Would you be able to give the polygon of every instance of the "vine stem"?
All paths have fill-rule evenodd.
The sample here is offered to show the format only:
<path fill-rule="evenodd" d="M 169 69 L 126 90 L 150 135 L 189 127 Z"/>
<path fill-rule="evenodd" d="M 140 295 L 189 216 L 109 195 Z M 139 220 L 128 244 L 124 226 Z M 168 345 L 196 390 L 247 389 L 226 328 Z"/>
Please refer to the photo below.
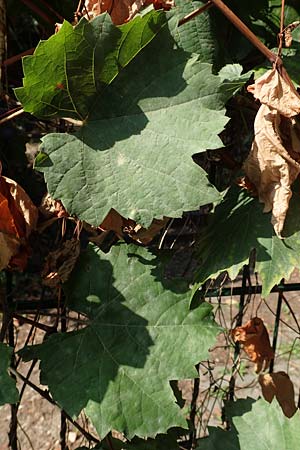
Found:
<path fill-rule="evenodd" d="M 286 82 L 289 84 L 293 92 L 298 95 L 298 94 L 286 70 L 283 66 L 283 62 L 279 55 L 277 55 L 267 48 L 260 40 L 239 18 L 231 9 L 224 4 L 222 0 L 209 0 L 205 6 L 207 5 L 207 8 L 201 11 L 198 11 L 197 14 L 191 14 L 182 19 L 183 23 L 186 23 L 197 15 L 206 10 L 211 4 L 219 9 L 222 13 L 241 33 L 274 65 L 275 65 L 278 71 Z"/>
<path fill-rule="evenodd" d="M 282 64 L 282 60 L 264 45 L 250 29 L 236 16 L 234 12 L 223 3 L 222 0 L 210 0 L 213 5 L 219 9 L 222 13 L 251 43 L 273 64 L 276 62 L 280 67 Z"/>
<path fill-rule="evenodd" d="M 204 6 L 200 7 L 187 15 L 180 20 L 179 19 L 178 26 L 180 26 L 188 22 L 197 16 L 211 8 L 213 6 L 214 6 L 211 0 L 209 0 Z"/>
<path fill-rule="evenodd" d="M 202 7 L 197 9 L 180 20 L 178 25 L 180 26 L 188 22 L 194 18 L 198 15 L 206 11 L 213 6 L 219 9 L 222 13 L 243 35 L 273 64 L 276 62 L 279 66 L 283 65 L 281 59 L 274 53 L 265 46 L 259 39 L 239 18 L 228 6 L 224 4 L 222 0 L 210 0 Z"/>
<path fill-rule="evenodd" d="M 54 20 L 52 20 L 50 16 L 41 9 L 31 0 L 21 0 L 21 2 L 25 4 L 25 5 L 39 16 L 45 21 L 51 25 L 54 26 Z"/>

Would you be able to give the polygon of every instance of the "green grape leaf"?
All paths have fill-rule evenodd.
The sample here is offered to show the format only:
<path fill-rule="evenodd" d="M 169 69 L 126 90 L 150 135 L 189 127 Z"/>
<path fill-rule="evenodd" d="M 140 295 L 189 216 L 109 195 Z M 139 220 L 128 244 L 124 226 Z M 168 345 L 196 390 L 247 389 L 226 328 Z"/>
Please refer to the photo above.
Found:
<path fill-rule="evenodd" d="M 187 53 L 176 46 L 169 30 L 169 25 L 163 12 L 152 12 L 119 27 L 114 26 L 107 15 L 97 17 L 91 22 L 82 21 L 73 29 L 68 23 L 54 36 L 39 45 L 34 55 L 24 59 L 24 87 L 15 91 L 25 110 L 42 117 L 67 116 L 83 120 L 84 124 L 76 134 L 48 134 L 43 138 L 42 155 L 37 161 L 36 168 L 44 172 L 50 195 L 62 201 L 68 212 L 94 225 L 99 225 L 112 207 L 125 217 L 130 217 L 147 227 L 154 217 L 180 217 L 184 211 L 197 209 L 201 205 L 216 201 L 220 195 L 208 181 L 205 171 L 193 162 L 192 155 L 199 152 L 220 147 L 222 143 L 218 135 L 227 123 L 224 106 L 237 87 L 223 89 L 223 79 L 211 73 L 211 65 L 201 62 L 201 57 Z"/>
<path fill-rule="evenodd" d="M 204 12 L 183 25 L 175 28 L 173 35 L 179 46 L 188 52 L 199 54 L 203 62 L 213 63 L 219 59 L 219 45 L 215 35 L 214 27 L 212 21 L 211 22 L 209 12 Z M 176 0 L 176 4 L 175 15 L 178 21 L 186 16 L 198 8 L 203 6 L 204 2 L 199 1 L 181 0 Z"/>
<path fill-rule="evenodd" d="M 113 247 L 109 254 L 105 254 L 91 245 L 82 256 L 66 286 L 66 291 L 69 307 L 87 316 L 87 326 L 77 331 L 50 336 L 43 344 L 23 349 L 23 355 L 26 359 L 37 358 L 41 360 L 41 382 L 48 385 L 53 398 L 71 415 L 76 417 L 84 407 L 101 437 L 105 435 L 114 428 L 129 437 L 134 435 L 151 437 L 165 432 L 172 426 L 187 426 L 184 417 L 176 403 L 168 381 L 183 378 L 192 378 L 196 376 L 195 364 L 207 357 L 209 347 L 214 343 L 216 335 L 220 330 L 213 320 L 210 305 L 203 303 L 196 309 L 189 310 L 189 290 L 186 282 L 165 280 L 163 276 L 163 264 L 144 248 L 124 245 Z"/>
<path fill-rule="evenodd" d="M 157 34 L 166 24 L 165 15 L 161 12 L 146 15 L 119 27 L 113 25 L 109 15 L 105 13 L 90 22 L 83 18 L 75 28 L 65 20 L 60 31 L 45 41 L 41 41 L 35 50 L 34 55 L 23 58 L 23 68 L 24 74 L 23 87 L 15 89 L 16 96 L 23 104 L 24 110 L 40 117 L 61 117 L 65 116 L 80 120 L 86 120 L 102 92 L 130 62 Z"/>
<path fill-rule="evenodd" d="M 210 224 L 207 230 L 200 239 L 197 251 L 200 265 L 196 278 L 200 285 L 209 278 L 215 278 L 221 273 L 227 271 L 231 279 L 235 279 L 244 264 L 248 263 L 250 252 L 255 248 L 256 258 L 256 269 L 262 278 L 262 295 L 267 296 L 273 287 L 280 282 L 282 278 L 288 279 L 295 267 L 299 269 L 300 235 L 300 203 L 295 193 L 291 200 L 283 234 L 284 240 L 279 239 L 274 233 L 271 223 L 271 216 L 262 212 L 263 208 L 256 198 L 252 198 L 248 194 L 237 187 L 233 187 L 229 190 L 221 203 L 216 207 L 215 212 L 212 216 Z"/>
<path fill-rule="evenodd" d="M 10 366 L 13 349 L 6 345 L 0 342 L 0 407 L 6 403 L 10 403 L 12 404 L 17 402 L 19 397 L 18 391 L 16 387 L 16 382 L 9 376 L 8 371 L 9 366 Z"/>
<path fill-rule="evenodd" d="M 219 428 L 209 427 L 209 438 L 200 439 L 197 450 L 236 450 L 255 450 L 259 449 L 270 450 L 293 450 L 299 447 L 300 432 L 299 425 L 300 414 L 299 411 L 290 419 L 284 416 L 280 407 L 276 400 L 270 404 L 262 399 L 255 401 L 249 398 L 245 400 L 239 400 L 230 406 L 230 413 L 233 426 L 230 431 L 225 431 Z"/>

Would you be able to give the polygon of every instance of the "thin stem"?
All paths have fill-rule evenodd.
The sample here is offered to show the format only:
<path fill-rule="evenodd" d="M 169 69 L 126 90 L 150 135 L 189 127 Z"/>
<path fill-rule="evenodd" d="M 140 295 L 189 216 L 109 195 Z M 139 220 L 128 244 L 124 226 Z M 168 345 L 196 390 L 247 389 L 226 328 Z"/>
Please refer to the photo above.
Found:
<path fill-rule="evenodd" d="M 0 125 L 15 118 L 16 117 L 24 113 L 24 109 L 22 108 L 20 108 L 12 113 L 1 119 L 0 120 Z"/>
<path fill-rule="evenodd" d="M 245 265 L 243 268 L 242 289 L 240 297 L 239 307 L 239 311 L 236 318 L 236 328 L 242 325 L 245 302 L 247 279 L 249 283 L 250 277 L 249 270 L 249 266 Z M 234 359 L 232 368 L 232 372 L 229 384 L 229 399 L 232 400 L 234 399 L 235 379 L 235 375 L 238 367 L 238 363 L 240 351 L 240 346 L 239 341 L 235 343 Z"/>
<path fill-rule="evenodd" d="M 210 0 L 213 5 L 217 7 L 228 20 L 248 39 L 273 65 L 276 62 L 279 66 L 282 65 L 281 59 L 264 45 L 250 29 L 236 16 L 234 12 L 230 9 L 220 0 Z"/>
<path fill-rule="evenodd" d="M 13 56 L 4 60 L 2 64 L 5 68 L 6 67 L 13 64 L 21 59 L 25 56 L 30 55 L 32 55 L 35 49 L 35 47 L 33 47 L 23 52 Z"/>
<path fill-rule="evenodd" d="M 280 32 L 281 36 L 283 34 L 284 26 L 284 18 L 285 4 L 285 0 L 281 0 L 281 11 L 280 28 Z"/>
<path fill-rule="evenodd" d="M 299 332 L 300 334 L 300 326 L 295 314 L 287 299 L 286 298 L 282 292 L 282 298 L 289 310 L 297 326 Z"/>
<path fill-rule="evenodd" d="M 54 20 L 43 11 L 36 5 L 30 0 L 21 0 L 22 4 L 23 3 L 34 12 L 43 19 L 43 20 L 51 25 L 54 25 Z"/>
<path fill-rule="evenodd" d="M 44 0 L 39 0 L 40 4 L 41 3 L 50 11 L 62 22 L 64 21 L 64 17 L 63 17 L 51 6 Z"/>
<path fill-rule="evenodd" d="M 180 26 L 188 22 L 197 16 L 211 8 L 213 5 L 213 3 L 209 0 L 204 6 L 200 7 L 187 15 L 180 20 L 179 19 L 178 26 Z"/>
<path fill-rule="evenodd" d="M 18 450 L 17 432 L 18 422 L 17 418 L 18 408 L 18 403 L 11 405 L 11 420 L 9 434 L 9 445 L 12 450 Z M 10 347 L 14 348 L 15 344 L 14 339 L 14 325 L 12 319 L 9 323 L 8 334 L 8 342 Z M 11 293 L 12 283 L 11 274 L 7 274 L 7 293 Z M 11 367 L 14 368 L 15 366 L 15 356 L 13 352 L 11 360 Z M 14 375 L 12 378 L 16 378 Z"/>
<path fill-rule="evenodd" d="M 67 418 L 64 411 L 61 411 L 61 416 L 60 437 L 60 442 L 61 450 L 66 450 L 67 448 L 66 436 L 67 434 Z M 60 313 L 61 325 L 61 332 L 63 333 L 67 332 L 67 322 L 66 313 L 66 309 L 67 308 L 63 307 Z"/>
<path fill-rule="evenodd" d="M 278 43 L 278 51 L 277 53 L 278 57 L 281 57 L 282 53 L 283 42 L 284 38 L 284 14 L 285 4 L 285 0 L 281 0 L 281 10 L 280 27 L 280 31 L 278 35 L 279 42 Z"/>
<path fill-rule="evenodd" d="M 194 383 L 193 388 L 191 403 L 190 419 L 191 425 L 190 438 L 191 448 L 195 448 L 196 442 L 196 424 L 197 404 L 197 400 L 199 395 L 200 387 L 200 382 L 199 369 L 200 365 L 199 364 L 195 367 L 198 373 L 198 377 L 194 379 Z"/>
<path fill-rule="evenodd" d="M 273 337 L 273 342 L 272 347 L 274 352 L 274 356 L 270 363 L 269 372 L 270 373 L 272 373 L 274 368 L 274 362 L 276 349 L 277 343 L 278 335 L 280 320 L 281 310 L 283 297 L 283 293 L 279 291 L 278 297 L 277 308 L 276 312 L 274 328 Z M 281 284 L 285 283 L 282 279 Z"/>

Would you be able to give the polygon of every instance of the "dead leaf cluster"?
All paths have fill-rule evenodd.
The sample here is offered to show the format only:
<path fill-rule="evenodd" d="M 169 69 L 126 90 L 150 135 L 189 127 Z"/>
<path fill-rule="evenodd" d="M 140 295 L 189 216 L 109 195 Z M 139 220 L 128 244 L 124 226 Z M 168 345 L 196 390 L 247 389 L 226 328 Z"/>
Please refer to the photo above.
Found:
<path fill-rule="evenodd" d="M 59 287 L 63 283 L 67 281 L 75 265 L 80 253 L 80 241 L 76 239 L 72 239 L 64 242 L 60 247 L 60 248 L 52 252 L 50 252 L 46 259 L 44 267 L 41 274 L 43 281 L 44 285 L 53 288 Z"/>
<path fill-rule="evenodd" d="M 244 169 L 249 179 L 256 187 L 260 201 L 264 204 L 264 212 L 272 212 L 272 224 L 277 235 L 280 239 L 292 194 L 291 186 L 297 177 L 300 171 L 300 120 L 297 116 L 300 112 L 300 98 L 293 86 L 291 81 L 283 78 L 275 68 L 267 72 L 252 85 L 248 89 L 261 104 L 255 119 L 254 128 L 255 136 L 250 153 L 244 164 Z"/>
<path fill-rule="evenodd" d="M 274 357 L 274 353 L 271 347 L 268 332 L 262 320 L 258 317 L 254 317 L 245 324 L 232 330 L 231 333 L 233 340 L 242 344 L 244 350 L 247 354 L 251 361 L 255 363 L 255 368 L 256 374 L 269 367 L 270 362 Z"/>
<path fill-rule="evenodd" d="M 40 212 L 47 218 L 52 218 L 50 217 L 56 216 L 57 218 L 68 217 L 69 215 L 62 204 L 59 200 L 55 200 L 51 197 L 49 193 L 46 193 L 41 202 L 41 204 L 39 208 Z"/>
<path fill-rule="evenodd" d="M 25 269 L 30 251 L 28 240 L 31 233 L 36 227 L 38 216 L 38 210 L 24 190 L 13 180 L 1 175 L 1 162 L 0 165 L 0 270 L 7 268 L 21 270 Z"/>
<path fill-rule="evenodd" d="M 297 409 L 295 403 L 295 399 L 294 386 L 287 373 L 280 371 L 280 372 L 268 374 L 260 374 L 258 379 L 262 389 L 262 393 L 265 400 L 271 403 L 275 396 L 280 405 L 285 416 L 292 417 L 295 413 Z"/>
<path fill-rule="evenodd" d="M 174 1 L 170 0 L 120 0 L 116 1 L 112 0 L 86 0 L 84 5 L 85 17 L 91 19 L 102 13 L 107 11 L 111 16 L 112 20 L 114 24 L 119 25 L 129 21 L 138 14 L 141 9 L 153 3 L 154 9 L 163 9 L 170 10 L 174 5 Z"/>

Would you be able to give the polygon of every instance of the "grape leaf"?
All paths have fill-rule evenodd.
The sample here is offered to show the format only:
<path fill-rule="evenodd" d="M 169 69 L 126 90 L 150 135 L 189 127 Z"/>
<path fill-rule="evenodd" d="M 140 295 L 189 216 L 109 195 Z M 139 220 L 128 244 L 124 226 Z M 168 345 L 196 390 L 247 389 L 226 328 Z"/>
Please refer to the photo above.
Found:
<path fill-rule="evenodd" d="M 0 406 L 6 403 L 10 403 L 12 404 L 17 402 L 19 397 L 18 391 L 16 387 L 16 382 L 10 377 L 8 373 L 8 369 L 10 365 L 13 349 L 6 345 L 0 342 Z"/>
<path fill-rule="evenodd" d="M 263 207 L 256 198 L 252 198 L 245 192 L 234 186 L 227 193 L 223 201 L 217 206 L 209 227 L 200 240 L 197 252 L 200 262 L 200 267 L 196 278 L 200 285 L 209 278 L 213 278 L 227 270 L 231 279 L 235 279 L 244 264 L 247 264 L 251 250 L 256 249 L 256 269 L 262 278 L 262 295 L 267 296 L 274 285 L 278 284 L 282 278 L 288 279 L 295 267 L 299 269 L 300 233 L 300 205 L 296 194 L 292 196 L 283 234 L 284 240 L 279 239 L 274 233 L 270 220 L 270 215 L 262 212 Z"/>
<path fill-rule="evenodd" d="M 175 28 L 174 33 L 174 37 L 177 43 L 186 51 L 199 54 L 203 62 L 214 63 L 220 55 L 218 53 L 219 45 L 215 35 L 212 20 L 211 22 L 209 12 L 205 12 L 197 16 L 193 19 L 181 26 Z M 198 8 L 203 6 L 205 2 L 198 1 L 180 0 L 176 0 L 176 8 L 175 13 L 178 21 Z"/>
<path fill-rule="evenodd" d="M 245 400 L 239 400 L 233 403 L 230 409 L 230 413 L 233 424 L 231 431 L 225 431 L 219 428 L 209 427 L 209 437 L 204 439 L 200 439 L 197 450 L 220 450 L 226 448 L 226 450 L 257 450 L 258 448 L 266 450 L 293 450 L 297 448 L 299 444 L 300 434 L 299 425 L 299 411 L 290 419 L 286 418 L 283 414 L 276 400 L 270 404 L 262 399 L 255 402 L 249 398 Z"/>
<path fill-rule="evenodd" d="M 198 209 L 199 206 L 216 200 L 220 195 L 208 181 L 205 172 L 193 162 L 191 156 L 195 153 L 223 146 L 218 136 L 227 122 L 224 105 L 235 89 L 222 89 L 223 79 L 212 74 L 210 65 L 201 62 L 201 58 L 175 47 L 163 12 L 152 12 L 120 27 L 112 25 L 108 16 L 99 16 L 90 22 L 82 21 L 74 29 L 67 24 L 54 36 L 39 45 L 34 55 L 24 59 L 24 87 L 16 90 L 16 94 L 26 110 L 41 117 L 62 116 L 84 119 L 84 124 L 76 134 L 49 134 L 43 138 L 42 152 L 35 166 L 44 172 L 49 191 L 53 198 L 61 199 L 68 212 L 94 225 L 99 225 L 112 207 L 126 218 L 130 218 L 148 227 L 154 217 L 180 217 L 183 211 Z"/>
<path fill-rule="evenodd" d="M 87 326 L 79 331 L 50 336 L 43 344 L 22 350 L 26 359 L 41 358 L 41 382 L 48 385 L 55 400 L 72 416 L 78 415 L 84 407 L 101 437 L 113 428 L 130 436 L 153 436 L 173 426 L 186 426 L 185 421 L 177 405 L 168 381 L 176 379 L 196 376 L 194 365 L 207 356 L 208 348 L 212 345 L 219 330 L 212 318 L 210 305 L 203 303 L 196 309 L 189 311 L 189 289 L 184 281 L 168 281 L 163 279 L 163 267 L 154 256 L 141 247 L 121 245 L 113 248 L 109 254 L 105 254 L 91 245 L 81 258 L 66 287 L 69 307 L 88 316 Z"/>

